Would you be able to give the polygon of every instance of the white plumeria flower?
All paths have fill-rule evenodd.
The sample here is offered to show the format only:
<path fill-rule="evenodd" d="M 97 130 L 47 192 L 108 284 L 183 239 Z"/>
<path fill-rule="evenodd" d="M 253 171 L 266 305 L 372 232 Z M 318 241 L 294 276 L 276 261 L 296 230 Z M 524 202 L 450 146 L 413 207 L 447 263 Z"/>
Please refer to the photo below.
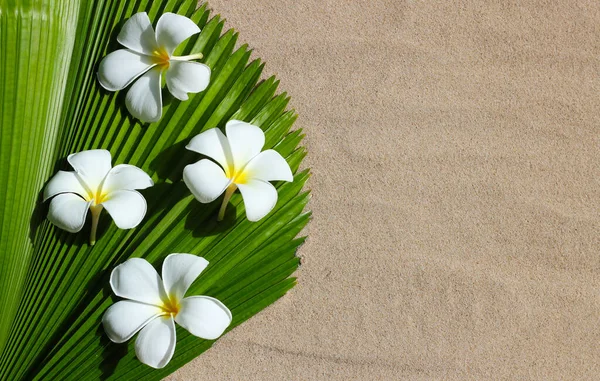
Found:
<path fill-rule="evenodd" d="M 85 224 L 88 208 L 91 212 L 92 218 L 92 226 L 89 244 L 94 245 L 97 225 L 100 214 L 103 208 L 107 210 L 117 226 L 122 229 L 130 229 L 136 227 L 143 219 L 146 213 L 146 199 L 135 189 L 144 189 L 154 185 L 152 179 L 142 170 L 132 165 L 122 164 L 112 167 L 110 151 L 100 149 L 84 151 L 69 155 L 67 161 L 76 171 L 59 171 L 48 183 L 44 191 L 44 202 L 54 196 L 49 206 L 48 219 L 58 227 L 72 233 L 79 232 Z"/>
<path fill-rule="evenodd" d="M 261 152 L 265 142 L 264 132 L 258 127 L 248 123 L 236 120 L 230 120 L 226 125 L 226 136 L 217 128 L 210 129 L 192 138 L 186 148 L 214 159 L 219 165 L 208 159 L 203 159 L 196 163 L 185 167 L 183 173 L 183 180 L 197 200 L 203 203 L 208 203 L 213 201 L 225 191 L 225 195 L 218 217 L 219 221 L 223 219 L 227 204 L 234 191 L 239 188 L 245 204 L 247 218 L 251 221 L 258 221 L 269 213 L 276 204 L 278 196 L 276 188 L 268 182 L 280 180 L 293 182 L 293 174 L 286 160 L 277 152 L 271 149 Z"/>
<path fill-rule="evenodd" d="M 190 254 L 170 254 L 164 261 L 162 267 L 162 279 L 152 265 L 142 258 L 133 258 L 116 267 L 111 273 L 110 284 L 115 295 L 127 299 L 119 301 L 107 309 L 102 320 L 105 331 L 112 342 L 121 343 L 128 340 L 139 331 L 135 344 L 136 355 L 141 362 L 155 368 L 164 368 L 172 358 L 176 344 L 175 322 L 187 330 L 193 335 L 208 340 L 214 340 L 221 336 L 232 320 L 232 315 L 228 308 L 217 299 L 206 296 L 184 296 L 189 287 L 207 266 L 209 262 L 203 258 Z"/>
<path fill-rule="evenodd" d="M 156 122 L 162 117 L 162 75 L 164 71 L 167 86 L 172 95 L 181 101 L 189 99 L 187 93 L 196 93 L 205 90 L 209 83 L 211 71 L 208 66 L 191 60 L 201 59 L 203 54 L 194 54 L 186 56 L 173 56 L 174 51 L 183 41 L 200 32 L 199 27 L 187 17 L 167 12 L 161 16 L 157 23 L 155 32 L 146 12 L 134 14 L 126 21 L 117 37 L 118 42 L 127 48 L 115 51 L 107 55 L 99 64 L 98 79 L 102 87 L 112 92 L 123 89 L 140 77 L 130 88 L 126 97 L 126 107 L 132 115 L 144 122 Z"/>

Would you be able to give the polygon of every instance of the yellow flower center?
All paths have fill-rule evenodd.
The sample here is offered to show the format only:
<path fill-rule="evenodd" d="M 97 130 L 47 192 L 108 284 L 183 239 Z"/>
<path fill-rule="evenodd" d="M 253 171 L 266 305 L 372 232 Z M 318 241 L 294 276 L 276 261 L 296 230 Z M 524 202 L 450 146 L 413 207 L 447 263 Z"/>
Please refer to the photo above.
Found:
<path fill-rule="evenodd" d="M 154 62 L 158 65 L 164 68 L 168 68 L 170 64 L 170 56 L 164 47 L 161 47 L 153 51 Z"/>
<path fill-rule="evenodd" d="M 181 307 L 179 302 L 175 297 L 171 295 L 167 300 L 163 300 L 163 304 L 161 308 L 165 314 L 168 314 L 173 316 L 174 317 L 177 315 L 180 310 L 180 306 Z"/>
<path fill-rule="evenodd" d="M 86 201 L 92 201 L 92 207 L 100 204 L 106 201 L 107 201 L 108 197 L 107 196 L 107 192 L 103 191 L 102 189 L 98 189 L 95 194 L 89 190 L 87 196 Z"/>
<path fill-rule="evenodd" d="M 245 184 L 247 181 L 247 171 L 245 171 L 243 167 L 242 169 L 236 171 L 233 165 L 230 165 L 226 170 L 226 176 L 231 179 L 233 183 L 238 184 Z"/>

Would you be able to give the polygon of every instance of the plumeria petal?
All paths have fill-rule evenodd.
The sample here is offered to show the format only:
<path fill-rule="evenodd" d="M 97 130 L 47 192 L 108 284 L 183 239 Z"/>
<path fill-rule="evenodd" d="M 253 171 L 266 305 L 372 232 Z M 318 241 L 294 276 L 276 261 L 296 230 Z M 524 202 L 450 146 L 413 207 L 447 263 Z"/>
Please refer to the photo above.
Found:
<path fill-rule="evenodd" d="M 87 202 L 78 195 L 71 193 L 64 193 L 58 195 L 52 199 L 49 207 L 48 220 L 58 227 L 71 233 L 75 233 L 80 231 L 85 223 L 87 212 L 92 201 Z"/>
<path fill-rule="evenodd" d="M 100 63 L 98 73 L 98 79 L 102 87 L 110 91 L 120 90 L 126 87 L 137 78 L 155 65 L 153 58 L 149 56 L 141 54 L 129 49 L 121 49 L 108 54 Z"/>
<path fill-rule="evenodd" d="M 162 310 L 159 307 L 134 301 L 127 300 L 123 300 L 114 304 L 104 313 L 102 321 L 104 329 L 110 340 L 116 343 L 121 343 L 127 341 L 136 333 L 153 319 L 161 314 Z"/>
<path fill-rule="evenodd" d="M 129 190 L 123 189 L 109 193 L 106 200 L 102 202 L 103 207 L 106 209 L 113 219 L 116 225 L 121 229 L 130 229 L 136 227 L 143 219 L 146 213 L 147 207 L 145 198 L 138 192 L 134 190 Z"/>
<path fill-rule="evenodd" d="M 209 340 L 213 340 L 221 336 L 232 320 L 232 315 L 228 308 L 218 300 L 214 298 L 206 296 L 194 296 L 182 299 L 179 313 L 175 316 L 175 321 L 195 336 Z"/>
<path fill-rule="evenodd" d="M 172 55 L 174 51 L 179 45 L 181 43 L 193 35 L 199 33 L 200 29 L 192 20 L 187 17 L 168 12 L 163 14 L 157 22 L 156 31 L 156 40 L 159 46 L 165 49 L 169 55 Z"/>
<path fill-rule="evenodd" d="M 117 41 L 126 47 L 140 53 L 151 56 L 158 46 L 155 38 L 155 34 L 148 16 L 144 11 L 131 16 L 124 24 L 117 38 Z"/>
<path fill-rule="evenodd" d="M 141 169 L 135 166 L 126 164 L 119 164 L 110 170 L 105 180 L 102 188 L 104 192 L 110 193 L 112 191 L 121 189 L 124 190 L 145 189 L 154 185 L 154 183 L 150 176 Z"/>
<path fill-rule="evenodd" d="M 72 154 L 67 157 L 67 160 L 70 164 L 81 177 L 88 190 L 92 191 L 98 188 L 101 184 L 111 168 L 111 155 L 109 151 L 101 149 L 95 149 Z"/>
<path fill-rule="evenodd" d="M 236 170 L 243 168 L 249 161 L 261 152 L 265 142 L 265 136 L 263 131 L 258 127 L 242 121 L 233 120 L 226 123 L 226 133 L 231 149 L 233 160 Z"/>
<path fill-rule="evenodd" d="M 73 172 L 60 171 L 55 174 L 45 187 L 43 197 L 43 202 L 54 196 L 61 193 L 75 193 L 84 198 L 86 197 L 88 193 L 77 174 Z"/>
<path fill-rule="evenodd" d="M 186 166 L 183 171 L 183 178 L 184 182 L 194 196 L 202 203 L 208 203 L 213 201 L 220 196 L 231 182 L 225 175 L 224 171 L 215 163 L 207 159 L 203 159 L 196 163 Z"/>
<path fill-rule="evenodd" d="M 144 122 L 153 122 L 157 121 L 161 118 L 162 112 L 161 76 L 163 70 L 159 67 L 154 67 L 147 72 L 134 83 L 129 90 L 126 97 L 126 105 L 129 112 L 136 118 Z"/>
<path fill-rule="evenodd" d="M 113 269 L 110 279 L 110 283 L 113 291 L 117 296 L 128 299 L 157 306 L 161 306 L 166 297 L 162 280 L 152 265 L 144 259 L 138 258 L 132 258 Z"/>
<path fill-rule="evenodd" d="M 233 160 L 229 143 L 226 136 L 217 128 L 213 128 L 199 134 L 192 138 L 186 147 L 186 149 L 194 151 L 207 156 L 213 159 L 221 165 L 225 169 L 233 165 Z"/>
<path fill-rule="evenodd" d="M 162 266 L 162 276 L 165 290 L 170 297 L 176 300 L 180 300 L 184 297 L 186 292 L 189 287 L 200 274 L 208 265 L 208 261 L 201 257 L 190 254 L 181 254 L 175 253 L 166 257 Z"/>
<path fill-rule="evenodd" d="M 188 61 L 175 61 L 171 60 L 169 68 L 166 72 L 165 77 L 167 86 L 172 95 L 180 100 L 184 101 L 188 99 L 187 93 L 197 93 L 206 89 L 210 81 L 211 70 L 208 66 L 200 63 Z"/>
<path fill-rule="evenodd" d="M 275 206 L 278 198 L 277 191 L 270 183 L 256 179 L 252 179 L 244 184 L 237 184 L 243 198 L 248 220 L 253 221 L 258 221 L 268 214 Z"/>
<path fill-rule="evenodd" d="M 146 325 L 140 332 L 135 343 L 135 349 L 136 355 L 141 362 L 154 368 L 159 369 L 165 367 L 172 358 L 176 344 L 176 333 L 173 319 L 170 315 L 156 318 Z"/>
<path fill-rule="evenodd" d="M 276 150 L 265 150 L 252 159 L 244 170 L 247 178 L 252 178 L 264 181 L 272 181 L 281 180 L 290 182 L 293 181 L 293 175 L 288 163 L 286 161 Z"/>

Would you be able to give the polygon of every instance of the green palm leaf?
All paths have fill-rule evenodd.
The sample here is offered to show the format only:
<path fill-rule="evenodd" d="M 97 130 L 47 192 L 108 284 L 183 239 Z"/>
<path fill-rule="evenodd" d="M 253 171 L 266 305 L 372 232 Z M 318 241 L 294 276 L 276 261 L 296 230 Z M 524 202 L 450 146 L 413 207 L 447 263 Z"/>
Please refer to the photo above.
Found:
<path fill-rule="evenodd" d="M 103 313 L 114 301 L 107 282 L 112 267 L 131 257 L 143 257 L 158 266 L 169 252 L 190 252 L 207 258 L 210 264 L 188 293 L 215 296 L 233 311 L 232 329 L 284 295 L 296 282 L 290 276 L 300 264 L 294 253 L 303 240 L 296 237 L 310 218 L 304 209 L 310 195 L 302 190 L 309 171 L 297 172 L 306 150 L 299 146 L 303 136 L 300 130 L 289 131 L 297 116 L 286 109 L 289 99 L 285 94 L 275 95 L 278 84 L 274 77 L 258 83 L 264 65 L 258 60 L 251 61 L 247 45 L 236 48 L 237 34 L 232 29 L 222 34 L 224 24 L 218 15 L 211 18 L 205 4 L 196 10 L 196 0 L 162 2 L 105 0 L 34 1 L 0 0 L 0 167 L 0 259 L 1 313 L 0 322 L 0 380 L 30 379 L 160 379 L 208 349 L 213 342 L 199 339 L 178 328 L 176 354 L 167 367 L 157 371 L 136 361 L 132 343 L 115 345 L 108 340 L 99 324 Z M 101 89 L 94 76 L 101 57 L 118 48 L 115 37 L 124 21 L 133 14 L 145 10 L 153 21 L 167 10 L 188 16 L 203 30 L 181 46 L 181 54 L 202 52 L 212 71 L 210 88 L 184 102 L 165 97 L 162 121 L 144 126 L 130 117 L 124 107 L 124 92 L 109 93 Z M 209 128 L 220 127 L 234 117 L 260 126 L 266 133 L 266 146 L 282 153 L 296 174 L 294 183 L 276 184 L 280 198 L 273 212 L 259 222 L 247 222 L 240 194 L 234 194 L 224 222 L 215 222 L 219 200 L 206 206 L 197 202 L 181 181 L 182 167 L 200 158 L 183 148 L 192 136 Z M 142 192 L 148 201 L 148 212 L 142 224 L 133 230 L 118 230 L 106 215 L 100 221 L 98 243 L 89 247 L 86 227 L 79 235 L 64 232 L 45 221 L 47 207 L 41 203 L 40 192 L 54 171 L 67 168 L 64 158 L 71 153 L 93 148 L 106 148 L 113 154 L 113 163 L 132 163 L 152 175 L 157 185 Z"/>

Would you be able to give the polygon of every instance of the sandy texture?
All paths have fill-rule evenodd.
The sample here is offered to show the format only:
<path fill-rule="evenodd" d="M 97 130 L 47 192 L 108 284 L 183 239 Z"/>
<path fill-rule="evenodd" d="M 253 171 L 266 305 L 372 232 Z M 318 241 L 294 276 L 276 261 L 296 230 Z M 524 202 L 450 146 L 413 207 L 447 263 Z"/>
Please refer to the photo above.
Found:
<path fill-rule="evenodd" d="M 297 126 L 306 129 L 312 180 L 314 219 L 308 228 L 309 240 L 299 251 L 303 259 L 298 286 L 283 299 L 223 338 L 211 350 L 173 375 L 170 380 L 261 380 L 600 379 L 600 25 L 599 1 L 464 1 L 451 3 L 442 1 L 258 0 L 238 1 L 212 0 L 211 7 L 221 13 L 267 63 L 266 74 L 277 74 L 300 115 Z"/>

